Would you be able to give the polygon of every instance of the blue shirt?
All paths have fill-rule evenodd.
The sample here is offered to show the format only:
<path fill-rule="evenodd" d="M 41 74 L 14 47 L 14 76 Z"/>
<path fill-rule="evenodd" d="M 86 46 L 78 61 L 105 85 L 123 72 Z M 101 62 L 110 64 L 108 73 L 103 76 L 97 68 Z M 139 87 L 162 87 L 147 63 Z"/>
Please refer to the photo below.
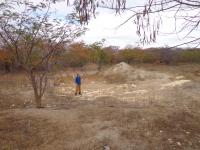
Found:
<path fill-rule="evenodd" d="M 76 84 L 79 85 L 81 84 L 81 77 L 80 76 L 76 76 L 75 81 Z"/>

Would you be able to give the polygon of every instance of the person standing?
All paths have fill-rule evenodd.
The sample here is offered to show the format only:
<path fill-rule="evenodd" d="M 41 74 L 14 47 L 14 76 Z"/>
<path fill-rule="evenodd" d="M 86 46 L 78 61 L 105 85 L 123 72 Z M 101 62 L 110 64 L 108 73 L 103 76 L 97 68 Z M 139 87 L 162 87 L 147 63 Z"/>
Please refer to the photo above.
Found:
<path fill-rule="evenodd" d="M 75 79 L 76 88 L 75 95 L 79 94 L 80 96 L 81 94 L 81 78 L 79 74 L 78 73 Z"/>

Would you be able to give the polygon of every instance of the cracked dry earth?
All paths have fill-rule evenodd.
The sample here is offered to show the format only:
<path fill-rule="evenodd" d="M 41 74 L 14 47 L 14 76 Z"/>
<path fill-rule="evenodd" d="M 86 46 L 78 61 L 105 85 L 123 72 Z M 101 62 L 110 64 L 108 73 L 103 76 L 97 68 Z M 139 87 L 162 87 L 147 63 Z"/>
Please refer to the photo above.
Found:
<path fill-rule="evenodd" d="M 43 101 L 44 109 L 38 109 L 34 108 L 33 97 L 31 90 L 30 85 L 19 86 L 19 84 L 5 87 L 1 84 L 1 105 L 4 106 L 0 112 L 0 149 L 7 150 L 15 149 L 24 150 L 118 150 L 174 150 L 200 150 L 200 144 L 200 81 L 197 77 L 193 78 L 188 78 L 187 74 L 166 72 L 163 72 L 163 78 L 139 80 L 119 83 L 108 83 L 106 79 L 101 76 L 90 77 L 86 74 L 83 78 L 82 92 L 82 96 L 74 96 L 74 86 L 72 79 L 68 82 L 62 82 L 58 85 L 52 86 L 48 90 Z M 0 83 L 7 82 L 2 78 Z M 2 105 L 9 102 L 9 105 Z M 152 72 L 157 74 L 157 71 Z"/>

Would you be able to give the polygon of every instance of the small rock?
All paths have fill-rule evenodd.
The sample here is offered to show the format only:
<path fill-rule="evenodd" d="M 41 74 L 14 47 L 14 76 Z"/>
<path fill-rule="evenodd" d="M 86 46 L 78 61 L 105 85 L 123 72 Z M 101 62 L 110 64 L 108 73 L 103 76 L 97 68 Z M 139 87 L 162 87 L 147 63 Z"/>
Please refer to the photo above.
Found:
<path fill-rule="evenodd" d="M 180 79 L 184 79 L 184 76 L 177 76 L 175 77 L 178 81 Z"/>
<path fill-rule="evenodd" d="M 169 143 L 173 143 L 172 139 L 170 138 L 168 139 Z"/>
<path fill-rule="evenodd" d="M 189 141 L 189 145 L 192 146 L 192 142 Z"/>
<path fill-rule="evenodd" d="M 13 108 L 11 107 L 15 107 L 15 104 L 12 104 L 10 107 Z"/>
<path fill-rule="evenodd" d="M 48 108 L 52 107 L 48 104 L 45 106 Z"/>
<path fill-rule="evenodd" d="M 178 144 L 176 145 L 181 146 L 181 143 L 179 142 L 176 143 Z"/>
<path fill-rule="evenodd" d="M 191 133 L 187 131 L 186 134 L 190 134 Z"/>
<path fill-rule="evenodd" d="M 131 84 L 131 85 L 134 89 L 136 86 L 135 84 Z"/>
<path fill-rule="evenodd" d="M 106 145 L 104 146 L 104 150 L 110 150 L 110 147 Z"/>

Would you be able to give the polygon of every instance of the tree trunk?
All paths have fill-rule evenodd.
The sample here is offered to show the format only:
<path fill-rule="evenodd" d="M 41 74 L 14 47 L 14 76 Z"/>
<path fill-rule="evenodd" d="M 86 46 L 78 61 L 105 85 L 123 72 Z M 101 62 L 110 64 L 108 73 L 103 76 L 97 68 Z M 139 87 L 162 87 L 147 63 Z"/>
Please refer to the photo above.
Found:
<path fill-rule="evenodd" d="M 38 79 L 37 78 L 38 75 L 34 74 L 33 71 L 30 71 L 29 74 L 31 82 L 34 92 L 36 107 L 38 108 L 42 108 L 42 97 L 46 88 L 46 84 L 47 80 L 43 80 L 47 78 L 43 78 L 45 77 L 43 76 Z M 44 85 L 43 83 L 44 81 Z"/>
<path fill-rule="evenodd" d="M 45 90 L 47 86 L 47 76 L 46 72 L 40 73 L 42 72 L 37 72 L 32 69 L 29 71 L 28 72 L 29 78 L 31 82 L 34 92 L 36 107 L 38 108 L 42 108 L 42 98 L 44 94 Z"/>
<path fill-rule="evenodd" d="M 5 71 L 6 73 L 10 73 L 11 71 L 10 67 L 11 67 L 10 63 L 6 62 L 4 63 Z"/>
<path fill-rule="evenodd" d="M 35 95 L 35 100 L 37 109 L 38 108 L 42 108 L 42 97 L 38 96 Z"/>

